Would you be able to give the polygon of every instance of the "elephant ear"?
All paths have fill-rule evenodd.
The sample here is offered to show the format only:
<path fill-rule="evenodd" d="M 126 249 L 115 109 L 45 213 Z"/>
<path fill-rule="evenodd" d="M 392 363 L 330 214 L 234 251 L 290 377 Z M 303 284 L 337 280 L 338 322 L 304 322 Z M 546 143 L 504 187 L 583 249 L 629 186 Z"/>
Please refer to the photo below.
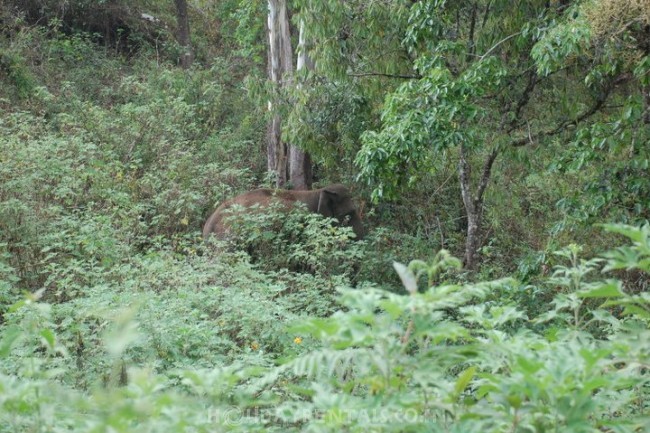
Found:
<path fill-rule="evenodd" d="M 333 207 L 333 203 L 334 203 L 339 192 L 329 189 L 325 188 L 320 191 L 319 197 L 317 211 L 320 214 L 326 217 L 330 217 L 334 216 Z"/>

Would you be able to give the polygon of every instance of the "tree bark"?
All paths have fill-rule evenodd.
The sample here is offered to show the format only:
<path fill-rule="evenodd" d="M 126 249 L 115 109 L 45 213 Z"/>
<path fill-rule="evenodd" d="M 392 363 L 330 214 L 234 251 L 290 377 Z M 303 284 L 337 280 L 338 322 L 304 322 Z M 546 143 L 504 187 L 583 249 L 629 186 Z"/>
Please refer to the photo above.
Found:
<path fill-rule="evenodd" d="M 267 168 L 270 173 L 274 173 L 276 186 L 280 188 L 284 187 L 286 185 L 288 178 L 286 156 L 287 155 L 286 146 L 281 139 L 281 116 L 277 114 L 272 116 L 272 118 L 269 124 L 267 139 Z"/>
<path fill-rule="evenodd" d="M 183 51 L 180 57 L 180 63 L 183 69 L 187 69 L 192 65 L 193 59 L 193 55 L 191 46 L 189 22 L 187 6 L 187 0 L 175 0 L 175 2 L 177 13 L 177 23 L 178 29 L 177 40 Z"/>
<path fill-rule="evenodd" d="M 299 190 L 304 190 L 311 189 L 312 185 L 312 174 L 311 159 L 308 153 L 293 144 L 290 148 L 290 178 L 293 188 Z M 304 21 L 300 25 L 297 63 L 296 70 L 300 71 L 306 68 L 310 70 L 313 68 L 313 64 L 307 53 L 305 29 Z"/>
<path fill-rule="evenodd" d="M 285 0 L 268 0 L 269 11 L 268 16 L 269 52 L 269 77 L 276 89 L 277 94 L 292 80 L 293 64 L 288 14 Z M 288 166 L 287 149 L 287 144 L 282 141 L 282 119 L 277 107 L 277 101 L 269 101 L 269 111 L 273 114 L 269 130 L 267 147 L 268 169 L 276 175 L 276 185 L 283 188 L 287 182 L 287 170 Z"/>
<path fill-rule="evenodd" d="M 471 270 L 475 270 L 477 256 L 480 245 L 480 236 L 483 213 L 484 193 L 489 181 L 493 164 L 498 154 L 497 150 L 493 149 L 484 163 L 483 170 L 477 189 L 476 195 L 473 197 L 471 182 L 471 167 L 467 159 L 468 158 L 466 146 L 460 145 L 459 176 L 461 188 L 461 193 L 467 217 L 467 233 L 464 258 L 463 262 L 466 269 Z"/>
<path fill-rule="evenodd" d="M 290 151 L 290 179 L 293 189 L 298 190 L 309 190 L 312 186 L 312 178 L 311 159 L 308 153 L 296 146 L 291 146 Z"/>

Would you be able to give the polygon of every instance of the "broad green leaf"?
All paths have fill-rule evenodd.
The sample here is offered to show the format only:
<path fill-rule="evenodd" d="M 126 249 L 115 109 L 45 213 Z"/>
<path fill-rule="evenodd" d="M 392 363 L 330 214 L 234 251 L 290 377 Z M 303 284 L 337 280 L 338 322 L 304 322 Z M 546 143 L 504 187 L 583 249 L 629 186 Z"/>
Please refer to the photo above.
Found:
<path fill-rule="evenodd" d="M 53 332 L 49 329 L 43 329 L 40 331 L 40 335 L 49 347 L 50 349 L 54 349 L 56 342 L 56 338 Z"/>
<path fill-rule="evenodd" d="M 520 395 L 514 394 L 510 394 L 505 398 L 508 402 L 513 408 L 517 409 L 521 407 L 522 400 L 522 396 Z"/>
<path fill-rule="evenodd" d="M 521 368 L 522 371 L 530 375 L 535 373 L 539 371 L 545 365 L 541 362 L 525 358 L 524 356 L 519 356 L 516 360 L 517 365 Z"/>
<path fill-rule="evenodd" d="M 383 310 L 387 312 L 391 317 L 391 318 L 395 319 L 402 315 L 404 311 L 404 309 L 401 304 L 393 301 L 383 300 L 379 304 Z"/>
<path fill-rule="evenodd" d="M 578 292 L 578 296 L 582 298 L 601 298 L 618 297 L 625 296 L 621 289 L 621 283 L 618 281 L 610 281 L 602 285 L 585 291 Z"/>
<path fill-rule="evenodd" d="M 650 320 L 650 311 L 636 305 L 630 304 L 632 305 L 626 305 L 623 312 L 624 315 L 633 315 L 643 319 Z"/>
<path fill-rule="evenodd" d="M 454 386 L 454 391 L 456 396 L 459 396 L 465 389 L 473 378 L 477 369 L 477 366 L 472 366 L 463 371 L 459 376 Z"/>
<path fill-rule="evenodd" d="M 606 229 L 605 230 L 613 233 L 617 233 L 627 237 L 633 241 L 639 243 L 644 239 L 644 230 L 647 236 L 647 227 L 641 228 L 623 224 L 606 224 L 602 226 Z"/>
<path fill-rule="evenodd" d="M 2 332 L 2 339 L 0 339 L 0 359 L 8 356 L 11 350 L 12 346 L 22 334 L 24 332 L 17 326 L 11 326 L 6 328 Z"/>
<path fill-rule="evenodd" d="M 588 369 L 591 369 L 599 360 L 604 358 L 610 355 L 611 350 L 606 350 L 604 349 L 596 350 L 584 348 L 579 350 L 579 353 L 586 363 Z"/>

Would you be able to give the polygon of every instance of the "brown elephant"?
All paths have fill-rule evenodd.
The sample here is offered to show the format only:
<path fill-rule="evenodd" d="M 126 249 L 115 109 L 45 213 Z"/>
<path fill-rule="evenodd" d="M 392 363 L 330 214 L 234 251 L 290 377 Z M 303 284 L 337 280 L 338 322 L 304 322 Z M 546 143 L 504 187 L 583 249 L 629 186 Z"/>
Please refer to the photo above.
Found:
<path fill-rule="evenodd" d="M 356 235 L 356 239 L 362 239 L 364 233 L 360 217 L 348 188 L 341 184 L 334 184 L 320 189 L 306 191 L 290 190 L 258 189 L 237 196 L 221 204 L 208 219 L 203 228 L 203 237 L 207 239 L 213 232 L 219 238 L 224 238 L 227 233 L 228 228 L 224 222 L 224 217 L 230 214 L 226 210 L 235 205 L 239 205 L 245 208 L 258 205 L 262 208 L 277 201 L 290 209 L 297 201 L 305 204 L 310 212 L 318 213 L 326 217 L 334 217 L 342 224 L 350 226 Z"/>

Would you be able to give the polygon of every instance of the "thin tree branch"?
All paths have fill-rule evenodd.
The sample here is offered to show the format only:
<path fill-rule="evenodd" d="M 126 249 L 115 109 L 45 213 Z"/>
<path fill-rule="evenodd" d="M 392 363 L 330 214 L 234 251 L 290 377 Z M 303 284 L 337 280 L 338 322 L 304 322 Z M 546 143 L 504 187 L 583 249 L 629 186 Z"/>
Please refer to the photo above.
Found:
<path fill-rule="evenodd" d="M 445 244 L 445 239 L 440 220 L 438 216 L 436 214 L 436 219 L 440 236 L 440 247 L 443 248 Z"/>
<path fill-rule="evenodd" d="M 471 167 L 467 160 L 467 156 L 465 146 L 461 143 L 460 148 L 459 173 L 462 198 L 468 215 L 475 213 L 474 201 L 471 196 Z"/>
<path fill-rule="evenodd" d="M 532 68 L 528 83 L 517 103 L 515 110 L 515 114 L 513 120 L 510 122 L 510 126 L 508 130 L 508 133 L 512 132 L 517 126 L 517 122 L 519 121 L 523 108 L 526 106 L 530 99 L 530 95 L 536 86 L 539 81 L 536 71 Z"/>
<path fill-rule="evenodd" d="M 439 187 L 434 191 L 432 195 L 434 196 L 437 195 L 448 182 L 448 181 L 456 174 L 452 172 L 447 178 L 447 179 L 443 181 Z"/>
<path fill-rule="evenodd" d="M 530 143 L 530 144 L 534 144 L 534 141 L 532 137 L 531 132 L 530 124 L 527 120 L 527 126 L 528 136 Z"/>
<path fill-rule="evenodd" d="M 479 60 L 483 60 L 486 57 L 500 45 L 506 42 L 514 37 L 519 35 L 522 32 L 517 32 L 506 37 L 500 41 L 490 48 L 486 53 L 481 56 L 480 56 Z"/>
<path fill-rule="evenodd" d="M 510 142 L 509 146 L 516 147 L 520 147 L 527 144 L 528 142 L 557 134 L 561 132 L 570 126 L 575 126 L 596 113 L 602 108 L 612 88 L 608 86 L 603 93 L 595 100 L 593 105 L 574 119 L 561 122 L 554 128 L 544 131 L 539 132 L 533 136 L 529 133 L 526 137 L 522 137 L 511 142 Z"/>

